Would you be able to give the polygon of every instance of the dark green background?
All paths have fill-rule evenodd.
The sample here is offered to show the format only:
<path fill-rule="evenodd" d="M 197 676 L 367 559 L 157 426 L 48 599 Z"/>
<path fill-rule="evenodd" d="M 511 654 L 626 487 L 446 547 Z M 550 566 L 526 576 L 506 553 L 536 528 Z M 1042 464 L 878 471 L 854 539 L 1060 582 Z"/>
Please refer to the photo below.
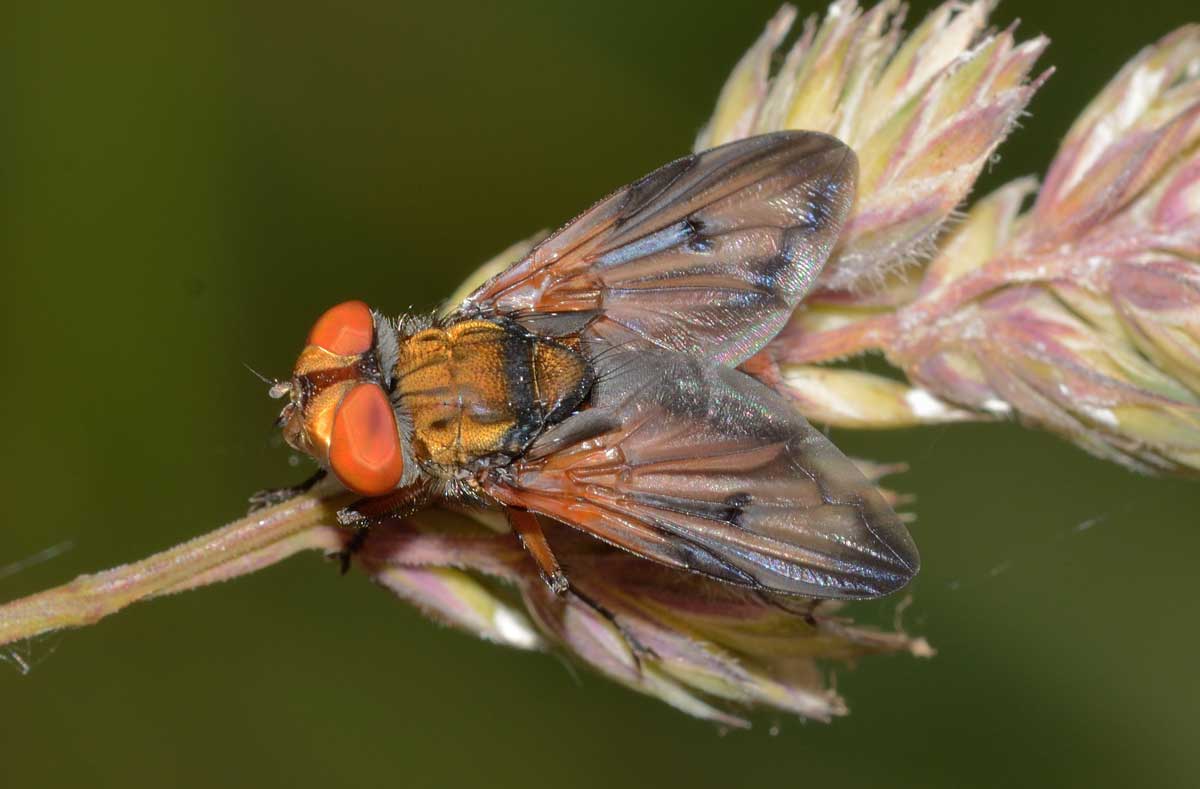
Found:
<path fill-rule="evenodd" d="M 285 374 L 314 316 L 334 301 L 360 296 L 389 311 L 431 307 L 482 259 L 688 149 L 729 69 L 775 8 L 776 2 L 612 2 L 583 4 L 372 3 L 14 4 L 0 22 L 0 314 L 3 348 L 0 567 L 69 540 L 72 551 L 0 581 L 0 600 L 148 554 L 239 516 L 249 492 L 299 478 L 269 429 L 277 406 L 242 364 Z M 454 786 L 1190 786 L 1199 774 L 1196 673 L 1200 486 L 1138 477 L 1047 437 L 1004 424 L 837 437 L 851 453 L 914 464 L 899 484 L 918 495 L 923 568 L 906 621 L 941 650 L 935 661 L 878 657 L 837 675 L 854 714 L 827 727 L 764 714 L 753 732 L 721 736 L 715 728 L 545 657 L 507 651 L 434 626 L 365 581 L 307 555 L 243 581 L 138 607 L 92 629 L 37 640 L 24 654 L 36 665 L 28 677 L 0 665 L 0 784 L 7 786 L 435 785 Z M 1042 170 L 1074 115 L 1135 50 L 1198 13 L 1190 2 L 1040 2 L 1005 2 L 995 19 L 1055 39 L 1044 64 L 1059 67 L 984 183 Z M 853 608 L 862 620 L 889 622 L 895 600 Z"/>

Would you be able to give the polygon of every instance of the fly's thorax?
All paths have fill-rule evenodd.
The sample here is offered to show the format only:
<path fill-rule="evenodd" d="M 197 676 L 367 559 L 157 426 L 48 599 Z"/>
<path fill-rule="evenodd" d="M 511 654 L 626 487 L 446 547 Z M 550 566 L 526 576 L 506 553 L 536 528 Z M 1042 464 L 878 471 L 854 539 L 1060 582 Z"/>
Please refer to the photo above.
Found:
<path fill-rule="evenodd" d="M 520 454 L 541 431 L 576 408 L 591 387 L 591 373 L 584 357 L 563 342 L 535 335 L 510 320 L 467 319 L 423 330 L 401 340 L 394 377 L 397 402 L 412 419 L 414 455 L 440 477 L 457 477 L 462 470 L 484 463 L 506 462 Z"/>

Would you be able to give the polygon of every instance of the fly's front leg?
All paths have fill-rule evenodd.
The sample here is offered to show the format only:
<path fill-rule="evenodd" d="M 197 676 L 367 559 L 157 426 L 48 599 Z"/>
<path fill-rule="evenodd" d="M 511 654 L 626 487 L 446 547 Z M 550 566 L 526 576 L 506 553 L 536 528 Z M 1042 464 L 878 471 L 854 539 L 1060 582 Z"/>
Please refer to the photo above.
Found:
<path fill-rule="evenodd" d="M 560 595 L 566 593 L 569 587 L 569 582 L 550 546 L 535 514 L 526 510 L 506 508 L 508 522 L 538 566 L 541 577 L 555 594 Z"/>
<path fill-rule="evenodd" d="M 388 520 L 406 517 L 425 507 L 429 498 L 429 489 L 424 483 L 416 483 L 407 487 L 399 488 L 383 496 L 361 499 L 338 511 L 336 515 L 338 524 L 344 527 L 355 528 L 355 532 L 343 551 L 338 555 L 343 574 L 348 571 L 354 553 L 362 547 L 370 527 Z"/>
<path fill-rule="evenodd" d="M 336 516 L 339 525 L 363 529 L 390 519 L 405 517 L 424 507 L 428 499 L 425 485 L 418 484 L 411 486 L 397 489 L 383 496 L 361 499 L 338 511 Z"/>
<path fill-rule="evenodd" d="M 318 469 L 313 475 L 297 486 L 259 491 L 252 495 L 249 500 L 249 512 L 254 512 L 264 508 L 278 504 L 307 492 L 326 477 L 327 473 L 326 469 Z"/>

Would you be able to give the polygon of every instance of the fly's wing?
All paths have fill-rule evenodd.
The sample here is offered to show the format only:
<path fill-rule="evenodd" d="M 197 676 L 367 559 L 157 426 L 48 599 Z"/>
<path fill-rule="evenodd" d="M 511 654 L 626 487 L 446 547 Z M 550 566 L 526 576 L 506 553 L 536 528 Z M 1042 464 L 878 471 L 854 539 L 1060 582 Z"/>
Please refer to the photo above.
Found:
<path fill-rule="evenodd" d="M 917 551 L 903 524 L 858 469 L 775 392 L 736 370 L 667 351 L 643 350 L 602 355 L 594 406 L 571 417 L 548 431 L 513 466 L 484 473 L 484 490 L 502 502 L 550 516 L 646 558 L 734 583 L 778 592 L 830 598 L 866 598 L 884 595 L 905 585 L 919 567 Z"/>
<path fill-rule="evenodd" d="M 479 288 L 459 307 L 459 312 L 505 313 L 514 317 L 572 313 L 590 322 L 583 331 L 585 337 L 634 336 L 657 346 L 735 366 L 751 356 L 782 328 L 791 312 L 817 278 L 853 201 L 857 168 L 855 155 L 837 139 L 817 132 L 781 132 L 742 140 L 674 161 L 604 199 L 536 247 L 526 257 Z"/>

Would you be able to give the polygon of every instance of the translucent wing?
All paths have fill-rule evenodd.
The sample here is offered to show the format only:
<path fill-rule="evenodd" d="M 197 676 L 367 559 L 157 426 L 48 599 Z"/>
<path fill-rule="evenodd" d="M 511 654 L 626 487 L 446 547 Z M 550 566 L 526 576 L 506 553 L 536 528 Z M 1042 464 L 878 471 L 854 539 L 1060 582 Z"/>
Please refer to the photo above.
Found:
<path fill-rule="evenodd" d="M 816 278 L 838 236 L 843 221 L 853 201 L 857 166 L 853 152 L 833 137 L 813 132 L 782 132 L 742 140 L 672 162 L 607 197 L 536 247 L 531 253 L 469 296 L 458 311 L 500 312 L 514 317 L 570 313 L 592 320 L 582 333 L 609 337 L 612 330 L 635 335 L 655 345 L 731 365 L 744 361 L 777 333 Z"/>
<path fill-rule="evenodd" d="M 903 524 L 856 467 L 772 390 L 734 369 L 710 364 L 673 352 L 649 350 L 602 355 L 594 406 L 565 420 L 538 439 L 522 460 L 484 476 L 484 489 L 503 503 L 548 515 L 648 559 L 703 573 L 725 581 L 786 593 L 835 598 L 865 598 L 883 595 L 902 587 L 918 571 L 918 553 Z"/>

